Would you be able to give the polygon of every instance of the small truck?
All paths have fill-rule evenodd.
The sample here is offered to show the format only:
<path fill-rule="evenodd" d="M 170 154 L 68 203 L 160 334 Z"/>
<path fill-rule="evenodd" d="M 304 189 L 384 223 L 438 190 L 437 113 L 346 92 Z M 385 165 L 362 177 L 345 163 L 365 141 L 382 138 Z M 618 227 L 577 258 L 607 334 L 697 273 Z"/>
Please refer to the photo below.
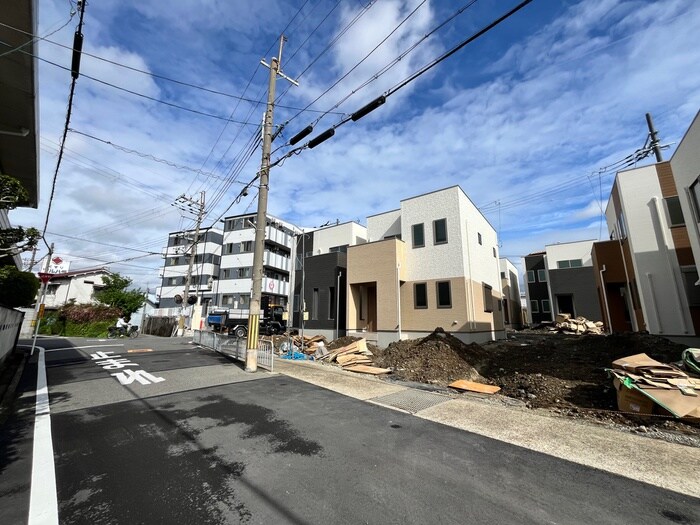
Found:
<path fill-rule="evenodd" d="M 244 309 L 216 308 L 207 315 L 207 323 L 214 331 L 219 332 L 225 331 L 229 334 L 240 338 L 246 337 L 248 332 L 249 310 Z M 283 333 L 286 329 L 287 323 L 283 318 L 284 310 L 284 306 L 271 304 L 263 307 L 261 312 L 259 332 L 266 335 L 271 335 Z"/>

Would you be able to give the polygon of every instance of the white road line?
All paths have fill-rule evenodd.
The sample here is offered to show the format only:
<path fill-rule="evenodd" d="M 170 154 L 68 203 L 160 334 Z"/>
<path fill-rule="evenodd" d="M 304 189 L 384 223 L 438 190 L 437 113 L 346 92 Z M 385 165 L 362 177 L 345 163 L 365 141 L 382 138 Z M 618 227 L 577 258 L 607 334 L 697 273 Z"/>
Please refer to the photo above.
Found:
<path fill-rule="evenodd" d="M 44 351 L 48 352 L 52 352 L 69 350 L 82 349 L 98 348 L 117 347 L 124 347 L 124 344 L 110 344 L 106 345 L 91 345 L 71 347 L 67 347 L 48 349 Z"/>
<path fill-rule="evenodd" d="M 32 471 L 28 525 L 53 525 L 59 523 L 55 470 L 50 418 L 48 389 L 45 364 L 45 349 L 41 347 L 36 347 L 39 351 L 36 393 L 36 411 L 34 432 Z"/>

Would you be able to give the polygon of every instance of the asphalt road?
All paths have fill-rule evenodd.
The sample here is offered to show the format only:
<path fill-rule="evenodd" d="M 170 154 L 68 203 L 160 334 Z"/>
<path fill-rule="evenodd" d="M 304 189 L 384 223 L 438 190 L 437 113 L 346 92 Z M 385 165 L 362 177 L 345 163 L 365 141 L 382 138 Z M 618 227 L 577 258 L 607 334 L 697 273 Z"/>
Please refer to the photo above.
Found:
<path fill-rule="evenodd" d="M 393 523 L 584 524 L 622 524 L 700 524 L 700 500 L 661 489 L 347 397 L 285 376 L 264 373 L 246 374 L 240 364 L 176 340 L 142 337 L 122 342 L 86 340 L 40 340 L 46 362 L 55 481 L 55 506 L 61 524 L 129 523 L 162 524 L 208 523 L 381 524 Z M 4 423 L 0 440 L 0 524 L 33 523 L 51 511 L 51 469 L 36 455 L 44 422 L 36 417 L 39 352 L 34 355 L 24 370 L 13 415 Z"/>

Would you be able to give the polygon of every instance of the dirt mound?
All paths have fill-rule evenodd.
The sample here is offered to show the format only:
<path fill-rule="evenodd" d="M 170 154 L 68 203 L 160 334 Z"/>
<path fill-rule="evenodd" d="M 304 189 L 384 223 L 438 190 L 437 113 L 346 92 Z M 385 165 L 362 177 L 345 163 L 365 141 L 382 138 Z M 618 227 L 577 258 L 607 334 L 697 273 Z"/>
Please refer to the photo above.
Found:
<path fill-rule="evenodd" d="M 453 336 L 439 329 L 423 339 L 407 340 L 392 343 L 384 350 L 378 352 L 375 356 L 375 364 L 381 367 L 392 368 L 394 377 L 402 380 L 422 382 L 445 386 L 455 380 L 462 379 L 488 383 L 473 364 L 480 365 L 486 358 L 488 352 L 477 344 L 466 344 Z"/>

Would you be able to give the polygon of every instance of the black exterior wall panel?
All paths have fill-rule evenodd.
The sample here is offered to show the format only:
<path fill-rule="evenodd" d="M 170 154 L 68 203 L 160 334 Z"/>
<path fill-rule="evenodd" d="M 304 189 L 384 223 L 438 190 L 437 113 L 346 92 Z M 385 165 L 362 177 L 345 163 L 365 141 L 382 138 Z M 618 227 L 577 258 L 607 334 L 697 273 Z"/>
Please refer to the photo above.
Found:
<path fill-rule="evenodd" d="M 574 313 L 577 316 L 582 316 L 592 321 L 598 321 L 602 320 L 602 316 L 596 285 L 594 270 L 592 267 L 583 267 L 579 268 L 559 269 L 549 271 L 549 277 L 552 294 L 552 308 L 555 313 L 559 313 L 557 309 L 557 295 L 570 295 L 573 297 Z"/>
<path fill-rule="evenodd" d="M 347 254 L 340 252 L 334 252 L 306 258 L 305 263 L 306 267 L 304 278 L 304 295 L 309 318 L 304 324 L 305 330 L 324 329 L 333 331 L 336 327 L 335 310 L 331 316 L 331 303 L 330 288 L 336 289 L 336 298 L 339 302 L 338 327 L 341 331 L 345 330 L 345 296 L 347 265 Z M 312 319 L 313 292 L 315 288 L 319 290 L 318 314 L 317 319 Z M 297 269 L 295 275 L 295 296 L 300 296 L 302 281 L 302 271 Z M 299 304 L 295 304 L 294 327 L 300 327 Z M 340 290 L 338 290 L 338 272 L 342 272 L 340 280 Z"/>

